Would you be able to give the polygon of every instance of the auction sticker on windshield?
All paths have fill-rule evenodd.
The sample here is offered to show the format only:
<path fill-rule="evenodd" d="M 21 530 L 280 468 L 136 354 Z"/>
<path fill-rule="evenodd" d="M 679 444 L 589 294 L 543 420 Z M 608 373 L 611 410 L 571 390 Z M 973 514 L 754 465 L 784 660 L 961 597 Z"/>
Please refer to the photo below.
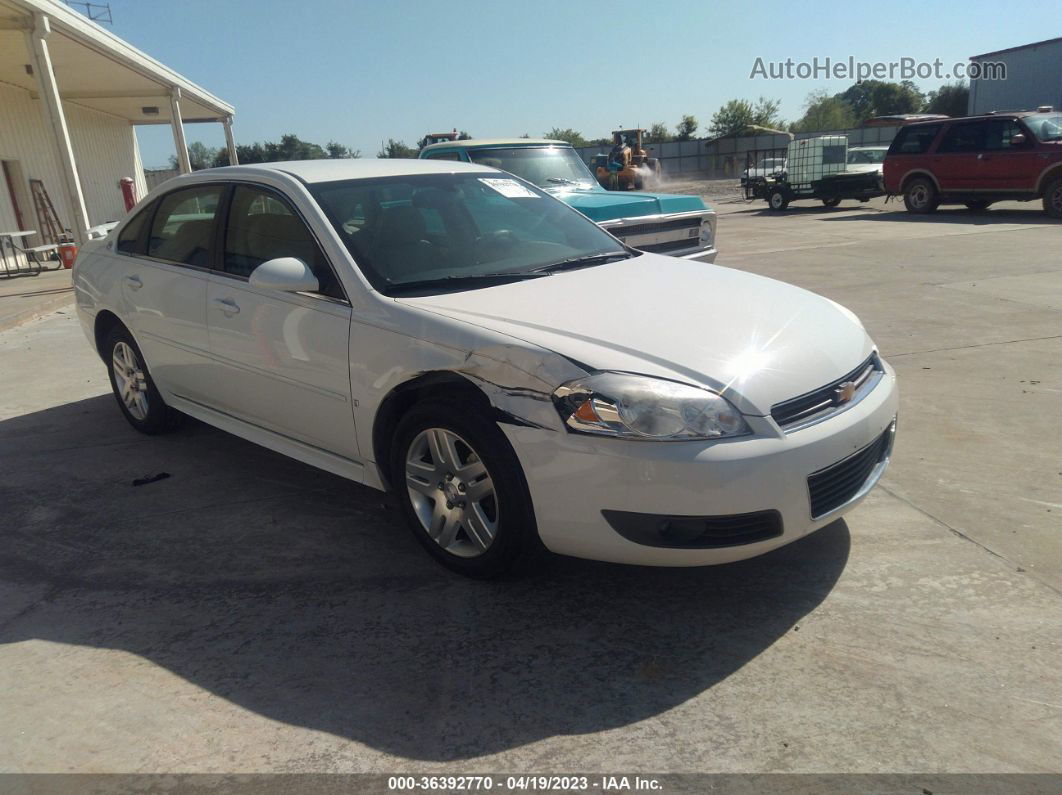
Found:
<path fill-rule="evenodd" d="M 495 178 L 482 178 L 478 180 L 507 198 L 538 198 L 538 195 L 513 179 Z"/>

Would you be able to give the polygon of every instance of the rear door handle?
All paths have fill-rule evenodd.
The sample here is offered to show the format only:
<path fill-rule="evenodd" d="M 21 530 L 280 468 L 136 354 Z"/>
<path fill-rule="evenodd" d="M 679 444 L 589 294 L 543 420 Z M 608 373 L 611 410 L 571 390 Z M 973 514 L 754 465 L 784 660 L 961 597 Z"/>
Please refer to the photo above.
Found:
<path fill-rule="evenodd" d="M 214 301 L 215 307 L 227 315 L 234 315 L 240 313 L 240 308 L 232 298 L 215 298 Z"/>
<path fill-rule="evenodd" d="M 134 275 L 126 276 L 126 281 L 130 288 L 134 290 L 139 290 L 143 285 L 142 281 L 139 276 Z"/>

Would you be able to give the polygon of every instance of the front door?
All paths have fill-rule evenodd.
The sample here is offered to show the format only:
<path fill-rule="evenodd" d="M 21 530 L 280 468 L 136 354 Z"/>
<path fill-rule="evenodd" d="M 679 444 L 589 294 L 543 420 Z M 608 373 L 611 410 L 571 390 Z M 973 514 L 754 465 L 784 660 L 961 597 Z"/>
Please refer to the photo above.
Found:
<path fill-rule="evenodd" d="M 350 387 L 348 347 L 351 311 L 336 277 L 307 225 L 284 198 L 268 188 L 237 184 L 231 194 L 218 272 L 211 276 L 207 291 L 207 325 L 215 375 L 213 404 L 219 410 L 260 427 L 348 459 L 358 460 Z M 251 287 L 247 279 L 258 264 L 277 257 L 297 257 L 308 264 L 320 281 L 319 293 L 289 293 Z"/>
<path fill-rule="evenodd" d="M 981 157 L 981 165 L 984 183 L 988 190 L 1012 192 L 1033 192 L 1044 161 L 1037 151 L 1035 138 L 1014 119 L 998 119 L 986 123 L 987 130 Z M 1012 143 L 1013 137 L 1019 133 L 1025 136 L 1025 142 L 1018 144 Z"/>

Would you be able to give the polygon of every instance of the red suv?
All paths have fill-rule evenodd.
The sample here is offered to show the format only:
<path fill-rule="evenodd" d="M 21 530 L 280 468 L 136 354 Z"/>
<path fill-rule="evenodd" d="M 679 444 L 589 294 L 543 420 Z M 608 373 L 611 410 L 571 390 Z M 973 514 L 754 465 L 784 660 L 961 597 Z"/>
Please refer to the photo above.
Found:
<path fill-rule="evenodd" d="M 1062 219 L 1062 113 L 1053 111 L 994 113 L 994 114 L 911 124 L 899 130 L 890 147 L 883 165 L 883 175 L 886 191 L 891 194 L 902 194 L 908 212 L 931 213 L 941 203 L 964 204 L 972 210 L 984 210 L 994 201 L 1042 199 L 1045 213 Z"/>

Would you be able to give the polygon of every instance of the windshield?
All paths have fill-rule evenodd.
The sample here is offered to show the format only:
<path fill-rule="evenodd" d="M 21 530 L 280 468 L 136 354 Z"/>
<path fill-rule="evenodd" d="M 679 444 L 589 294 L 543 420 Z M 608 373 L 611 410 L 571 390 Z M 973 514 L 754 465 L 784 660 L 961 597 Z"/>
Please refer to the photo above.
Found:
<path fill-rule="evenodd" d="M 1062 141 L 1062 114 L 1058 113 L 1046 114 L 1035 114 L 1025 117 L 1023 121 L 1041 142 L 1052 141 Z"/>
<path fill-rule="evenodd" d="M 887 152 L 887 148 L 882 148 L 878 149 L 849 149 L 847 160 L 847 164 L 878 164 L 883 163 Z"/>
<path fill-rule="evenodd" d="M 414 175 L 313 184 L 309 188 L 363 272 L 376 289 L 387 294 L 406 292 L 420 284 L 442 280 L 449 283 L 425 285 L 432 293 L 444 289 L 469 289 L 486 285 L 496 277 L 513 279 L 564 261 L 607 255 L 628 256 L 622 245 L 581 214 L 532 186 L 505 174 L 482 172 L 478 173 Z"/>
<path fill-rule="evenodd" d="M 509 148 L 469 149 L 468 155 L 472 162 L 500 169 L 516 175 L 542 188 L 557 189 L 565 186 L 596 187 L 596 181 L 586 165 L 573 149 L 562 147 L 514 147 Z"/>

